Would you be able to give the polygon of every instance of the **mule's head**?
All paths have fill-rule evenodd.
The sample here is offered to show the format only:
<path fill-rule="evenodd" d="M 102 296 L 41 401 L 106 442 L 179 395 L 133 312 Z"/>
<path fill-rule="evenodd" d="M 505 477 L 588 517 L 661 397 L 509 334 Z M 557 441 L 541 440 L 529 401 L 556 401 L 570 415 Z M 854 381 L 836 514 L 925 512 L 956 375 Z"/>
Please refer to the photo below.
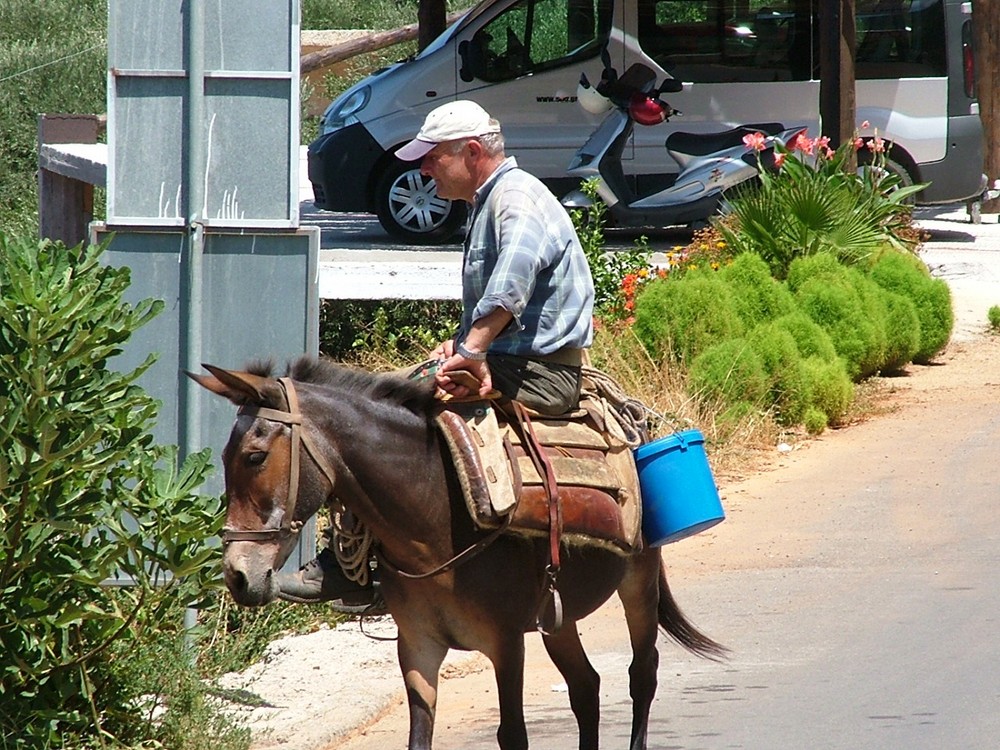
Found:
<path fill-rule="evenodd" d="M 240 406 L 239 412 L 223 454 L 227 507 L 223 536 L 223 571 L 226 584 L 236 602 L 245 606 L 259 606 L 270 602 L 279 594 L 275 576 L 295 546 L 301 526 L 322 504 L 332 492 L 333 475 L 300 449 L 303 440 L 301 418 L 294 389 L 289 382 L 244 372 L 235 372 L 205 365 L 212 375 L 187 374 L 202 386 Z"/>

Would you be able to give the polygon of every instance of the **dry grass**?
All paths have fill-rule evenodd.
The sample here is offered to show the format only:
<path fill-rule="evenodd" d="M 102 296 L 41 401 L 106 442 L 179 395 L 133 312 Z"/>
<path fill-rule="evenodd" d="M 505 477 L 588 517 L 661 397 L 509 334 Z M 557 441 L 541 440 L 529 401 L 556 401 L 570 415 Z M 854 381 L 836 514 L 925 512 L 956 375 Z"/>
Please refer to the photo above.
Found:
<path fill-rule="evenodd" d="M 722 407 L 688 392 L 686 372 L 669 364 L 660 364 L 652 360 L 629 326 L 598 330 L 591 352 L 592 364 L 616 380 L 626 393 L 643 403 L 661 417 L 659 424 L 653 423 L 653 435 L 664 435 L 676 430 L 697 429 L 705 436 L 707 449 L 715 472 L 728 476 L 741 474 L 761 464 L 782 439 L 788 439 L 788 435 L 765 410 L 756 410 L 736 419 L 724 419 Z"/>

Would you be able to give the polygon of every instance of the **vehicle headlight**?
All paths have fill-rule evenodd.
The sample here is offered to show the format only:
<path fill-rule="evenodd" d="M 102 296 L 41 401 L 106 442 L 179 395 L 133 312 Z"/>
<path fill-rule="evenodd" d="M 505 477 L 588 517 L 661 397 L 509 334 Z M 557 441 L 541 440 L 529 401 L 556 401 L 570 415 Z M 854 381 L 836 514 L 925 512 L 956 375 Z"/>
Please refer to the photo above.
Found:
<path fill-rule="evenodd" d="M 369 103 L 371 96 L 371 85 L 366 85 L 348 94 L 328 110 L 324 117 L 323 126 L 324 133 L 340 129 L 357 121 L 355 116 Z"/>

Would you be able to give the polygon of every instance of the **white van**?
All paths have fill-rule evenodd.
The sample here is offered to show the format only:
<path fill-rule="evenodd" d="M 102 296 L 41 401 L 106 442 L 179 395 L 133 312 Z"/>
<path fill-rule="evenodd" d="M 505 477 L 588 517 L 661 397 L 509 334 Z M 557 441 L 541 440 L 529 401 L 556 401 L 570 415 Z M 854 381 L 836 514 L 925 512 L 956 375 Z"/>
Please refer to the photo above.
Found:
<path fill-rule="evenodd" d="M 575 103 L 580 72 L 597 81 L 602 71 L 600 51 L 607 46 L 614 67 L 621 71 L 637 61 L 685 83 L 682 91 L 667 98 L 684 115 L 662 125 L 639 129 L 623 157 L 626 173 L 634 176 L 639 191 L 668 182 L 678 170 L 662 144 L 672 130 L 712 132 L 763 120 L 806 126 L 819 136 L 819 0 L 483 0 L 416 57 L 381 70 L 344 92 L 324 113 L 321 134 L 309 147 L 309 174 L 317 207 L 325 210 L 374 212 L 389 233 L 413 243 L 448 241 L 465 220 L 465 206 L 437 198 L 433 183 L 419 174 L 419 164 L 398 162 L 392 151 L 414 136 L 428 110 L 458 97 L 476 100 L 502 123 L 509 153 L 560 195 L 575 187 L 565 174 L 572 157 L 600 121 Z M 931 182 L 916 198 L 920 205 L 976 200 L 984 191 L 983 136 L 974 91 L 970 0 L 856 0 L 856 101 L 858 122 L 866 121 L 892 144 L 890 166 L 908 182 Z"/>

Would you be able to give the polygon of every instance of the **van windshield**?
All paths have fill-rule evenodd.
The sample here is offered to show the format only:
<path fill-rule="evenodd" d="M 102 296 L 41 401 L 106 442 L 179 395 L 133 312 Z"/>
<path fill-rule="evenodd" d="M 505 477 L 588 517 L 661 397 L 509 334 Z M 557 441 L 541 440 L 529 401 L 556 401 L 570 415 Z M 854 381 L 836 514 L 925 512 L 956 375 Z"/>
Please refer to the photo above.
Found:
<path fill-rule="evenodd" d="M 639 0 L 638 39 L 643 50 L 674 77 L 691 83 L 817 80 L 819 73 L 819 3 L 814 0 Z M 943 0 L 856 0 L 856 77 L 860 80 L 868 79 L 946 76 Z"/>

